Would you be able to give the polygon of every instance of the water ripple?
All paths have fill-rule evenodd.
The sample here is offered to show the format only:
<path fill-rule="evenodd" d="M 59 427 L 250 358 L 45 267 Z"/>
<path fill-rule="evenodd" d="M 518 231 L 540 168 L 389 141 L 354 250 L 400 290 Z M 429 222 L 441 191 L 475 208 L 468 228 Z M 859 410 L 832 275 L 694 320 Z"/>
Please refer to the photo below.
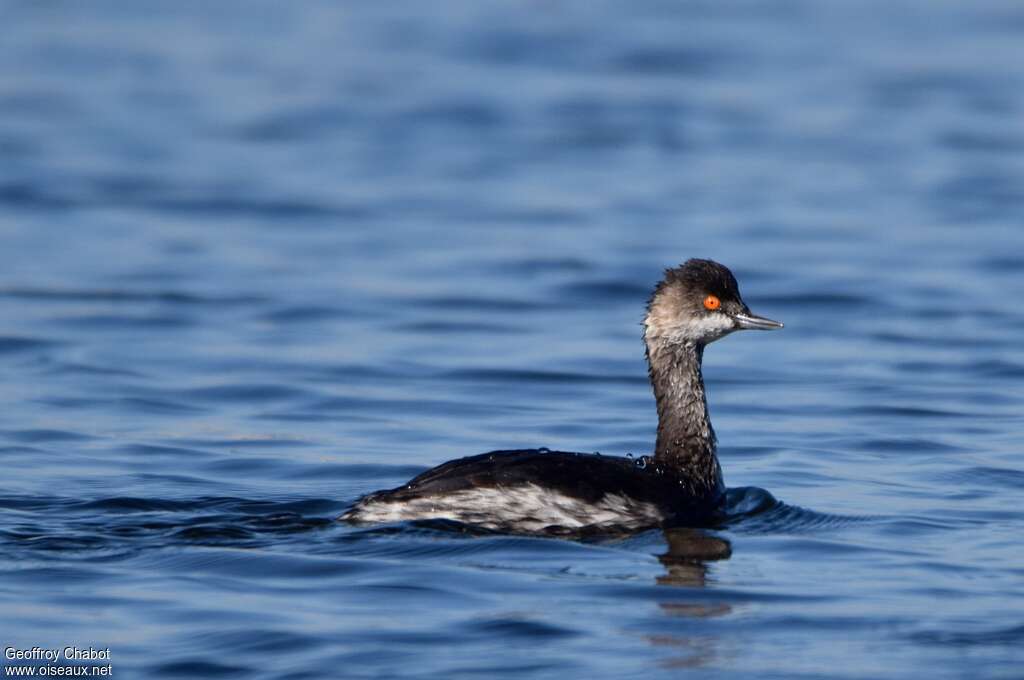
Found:
<path fill-rule="evenodd" d="M 0 336 L 0 354 L 19 353 L 47 349 L 54 347 L 57 343 L 47 339 L 27 337 L 5 336 Z"/>
<path fill-rule="evenodd" d="M 878 518 L 845 516 L 822 513 L 791 505 L 778 501 L 766 490 L 755 487 L 737 487 L 728 489 L 727 496 L 728 519 L 726 525 L 732 530 L 748 533 L 787 533 L 812 532 L 836 529 L 855 524 L 876 521 Z"/>
<path fill-rule="evenodd" d="M 750 677 L 1014 677 L 1020 666 L 1022 455 L 1024 288 L 1024 123 L 1024 13 L 1011 2 L 791 3 L 556 2 L 539 8 L 524 3 L 108 2 L 5 2 L 0 88 L 0 235 L 0 363 L 0 573 L 5 646 L 110 646 L 114 674 L 127 677 L 588 678 Z M 706 352 L 705 373 L 725 478 L 750 485 L 730 489 L 720 527 L 603 535 L 515 538 L 444 520 L 355 528 L 334 520 L 356 496 L 409 479 L 434 462 L 500 447 L 547 445 L 565 450 L 650 451 L 657 433 L 655 403 L 643 369 L 643 307 L 661 270 L 693 256 L 729 264 L 754 310 L 787 323 L 780 334 L 735 333 Z"/>
<path fill-rule="evenodd" d="M 45 302 L 92 302 L 115 303 L 158 303 L 167 305 L 240 306 L 265 303 L 268 299 L 254 295 L 205 295 L 182 291 L 169 290 L 144 291 L 119 289 L 65 289 L 47 288 L 9 287 L 0 289 L 0 298 L 9 298 Z"/>

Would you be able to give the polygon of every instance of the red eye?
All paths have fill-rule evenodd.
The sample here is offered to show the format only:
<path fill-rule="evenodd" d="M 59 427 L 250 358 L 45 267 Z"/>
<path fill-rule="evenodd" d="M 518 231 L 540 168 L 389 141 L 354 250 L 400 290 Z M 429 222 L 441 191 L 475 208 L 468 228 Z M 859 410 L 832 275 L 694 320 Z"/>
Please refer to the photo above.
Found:
<path fill-rule="evenodd" d="M 719 298 L 713 295 L 709 295 L 704 299 L 703 304 L 705 308 L 711 311 L 717 310 L 721 304 Z"/>

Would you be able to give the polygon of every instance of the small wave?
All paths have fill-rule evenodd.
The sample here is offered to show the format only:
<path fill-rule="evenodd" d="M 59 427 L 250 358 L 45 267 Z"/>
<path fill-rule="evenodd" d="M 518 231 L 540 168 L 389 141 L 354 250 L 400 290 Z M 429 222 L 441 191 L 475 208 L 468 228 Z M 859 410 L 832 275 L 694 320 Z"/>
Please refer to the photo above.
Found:
<path fill-rule="evenodd" d="M 455 311 L 480 312 L 490 313 L 495 311 L 508 312 L 526 312 L 537 311 L 550 308 L 554 305 L 538 300 L 532 300 L 476 296 L 449 295 L 424 298 L 411 298 L 404 302 L 411 308 L 424 307 Z"/>
<path fill-rule="evenodd" d="M 354 541 L 376 536 L 409 535 L 407 536 L 427 535 L 502 536 L 501 532 L 479 526 L 442 518 L 416 520 L 374 525 L 350 529 L 342 540 L 347 541 Z"/>
<path fill-rule="evenodd" d="M 340 396 L 322 399 L 310 404 L 307 409 L 314 413 L 334 414 L 362 419 L 369 417 L 362 414 L 379 412 L 381 407 L 391 412 L 398 412 L 407 415 L 435 415 L 449 417 L 454 415 L 475 416 L 493 415 L 498 408 L 487 404 L 466 400 L 444 399 L 383 399 L 375 397 L 358 397 Z M 502 408 L 507 411 L 524 411 L 535 410 L 535 407 L 518 406 Z"/>
<path fill-rule="evenodd" d="M 305 465 L 294 472 L 284 474 L 287 479 L 315 479 L 319 480 L 330 479 L 337 480 L 342 483 L 366 480 L 379 480 L 410 479 L 427 470 L 426 466 L 418 465 L 385 464 L 373 463 L 345 463 L 329 462 L 316 465 Z"/>
<path fill-rule="evenodd" d="M 501 382 L 576 384 L 587 383 L 610 384 L 648 384 L 648 378 L 645 374 L 629 375 L 616 375 L 547 370 L 505 369 L 477 368 L 479 369 L 462 369 L 449 371 L 443 374 L 443 378 L 485 382 Z"/>
<path fill-rule="evenodd" d="M 103 329 L 107 330 L 162 329 L 183 328 L 191 326 L 195 323 L 191 318 L 178 314 L 85 314 L 64 316 L 56 319 L 57 323 L 63 326 L 85 329 Z"/>
<path fill-rule="evenodd" d="M 956 151 L 991 154 L 1013 154 L 1024 150 L 1024 137 L 1012 134 L 989 130 L 957 129 L 941 134 L 938 141 L 942 145 Z"/>
<path fill-rule="evenodd" d="M 258 318 L 269 322 L 286 324 L 323 321 L 349 318 L 355 314 L 352 310 L 337 306 L 298 304 L 279 306 L 267 312 L 260 314 Z"/>
<path fill-rule="evenodd" d="M 782 504 L 769 492 L 759 487 L 736 487 L 726 490 L 726 511 L 730 519 L 755 516 L 773 509 Z"/>
<path fill-rule="evenodd" d="M 195 678 L 202 677 L 206 678 L 223 677 L 249 677 L 256 674 L 256 669 L 248 666 L 233 665 L 198 659 L 166 663 L 150 668 L 149 672 L 158 677 L 181 678 Z"/>
<path fill-rule="evenodd" d="M 469 621 L 460 625 L 463 634 L 485 637 L 494 635 L 506 639 L 542 640 L 547 639 L 579 636 L 583 632 L 539 621 L 517 617 L 509 617 Z"/>
<path fill-rule="evenodd" d="M 1010 646 L 1019 647 L 1024 641 L 1024 625 L 1013 627 L 974 632 L 960 631 L 931 631 L 915 633 L 909 637 L 914 641 L 944 647 Z"/>
<path fill-rule="evenodd" d="M 61 442 L 84 441 L 94 439 L 93 437 L 80 433 L 63 430 L 51 429 L 27 429 L 23 430 L 12 430 L 0 431 L 5 438 L 16 441 L 33 443 L 48 442 Z"/>
<path fill-rule="evenodd" d="M 33 288 L 12 287 L 0 289 L 0 297 L 38 301 L 67 302 L 140 303 L 161 303 L 175 305 L 228 306 L 252 304 L 265 302 L 266 298 L 253 295 L 206 295 L 174 290 L 137 291 L 119 289 L 59 288 Z"/>
<path fill-rule="evenodd" d="M 81 500 L 56 497 L 0 497 L 0 508 L 18 511 L 22 522 L 0 533 L 0 544 L 11 553 L 29 554 L 58 552 L 103 553 L 127 549 L 134 551 L 163 548 L 170 544 L 189 544 L 244 547 L 280 544 L 284 535 L 306 533 L 336 526 L 334 518 L 343 506 L 331 499 L 307 499 L 288 501 L 268 501 L 229 497 L 204 497 L 193 499 L 165 499 L 124 496 Z"/>
<path fill-rule="evenodd" d="M 16 353 L 33 351 L 37 350 L 48 349 L 59 343 L 39 338 L 12 336 L 0 336 L 0 354 Z"/>
<path fill-rule="evenodd" d="M 157 499 L 149 499 L 130 497 L 114 497 L 83 502 L 73 507 L 74 510 L 94 510 L 102 512 L 115 512 L 119 513 L 132 512 L 173 512 L 191 509 L 189 502 Z"/>
<path fill-rule="evenodd" d="M 928 453 L 962 451 L 962 447 L 957 446 L 919 437 L 905 437 L 903 438 L 888 438 L 864 439 L 856 442 L 855 447 L 860 450 L 874 452 L 895 452 L 912 454 L 917 453 Z"/>
<path fill-rule="evenodd" d="M 245 403 L 290 400 L 302 397 L 309 397 L 311 393 L 303 389 L 272 384 L 227 383 L 229 384 L 214 385 L 186 390 L 180 393 L 184 398 L 212 402 L 241 402 Z"/>
<path fill-rule="evenodd" d="M 1024 256 L 1005 254 L 981 257 L 977 262 L 977 266 L 983 270 L 993 270 L 1012 273 L 1016 274 L 1024 268 Z"/>
<path fill-rule="evenodd" d="M 395 330 L 437 334 L 474 333 L 489 333 L 506 335 L 510 333 L 524 333 L 525 329 L 520 329 L 508 324 L 490 323 L 472 321 L 425 320 L 427 321 L 397 324 Z"/>
<path fill-rule="evenodd" d="M 756 487 L 737 487 L 726 490 L 726 506 L 727 518 L 724 526 L 731 530 L 746 533 L 788 533 L 838 528 L 876 519 L 871 517 L 838 515 L 818 512 L 779 501 L 769 491 Z"/>
<path fill-rule="evenodd" d="M 573 257 L 552 257 L 534 256 L 536 257 L 510 260 L 503 260 L 492 265 L 496 268 L 504 269 L 514 274 L 534 275 L 566 272 L 573 273 L 587 271 L 596 267 L 593 263 L 585 259 Z"/>
<path fill-rule="evenodd" d="M 707 47 L 683 46 L 676 45 L 666 46 L 648 46 L 632 49 L 617 57 L 614 61 L 615 68 L 633 74 L 660 76 L 680 76 L 705 77 L 722 69 L 724 65 L 733 61 L 731 54 Z"/>
<path fill-rule="evenodd" d="M 330 105 L 318 105 L 309 107 L 283 108 L 268 115 L 262 115 L 237 126 L 234 131 L 242 139 L 265 143 L 295 142 L 321 138 L 353 122 L 353 113 L 347 108 Z"/>
<path fill-rule="evenodd" d="M 915 406 L 881 405 L 863 405 L 865 406 L 848 407 L 843 411 L 852 415 L 862 415 L 886 417 L 932 418 L 963 418 L 976 417 L 970 412 L 928 408 Z"/>
<path fill-rule="evenodd" d="M 642 284 L 629 280 L 593 280 L 559 286 L 557 293 L 561 298 L 567 298 L 572 300 L 593 301 L 604 303 L 611 301 L 623 301 L 627 302 L 646 301 L 651 294 L 650 287 L 646 282 Z"/>
<path fill-rule="evenodd" d="M 58 408 L 77 409 L 87 408 L 104 409 L 116 408 L 135 413 L 143 413 L 153 415 L 172 415 L 205 413 L 206 409 L 183 403 L 164 400 L 126 397 L 112 399 L 108 398 L 88 398 L 58 397 L 56 398 L 44 398 L 33 400 L 39 403 Z"/>
<path fill-rule="evenodd" d="M 981 377 L 997 379 L 1005 379 L 1017 381 L 1024 376 L 1024 364 L 1003 360 L 984 360 L 973 362 L 967 368 L 973 373 Z"/>
<path fill-rule="evenodd" d="M 123 377 L 138 378 L 143 377 L 144 374 L 138 371 L 127 369 L 123 367 L 101 366 L 92 364 L 65 362 L 50 362 L 46 370 L 49 374 L 65 376 L 74 374 L 90 376 L 115 377 Z"/>
<path fill-rule="evenodd" d="M 877 307 L 879 302 L 876 298 L 850 293 L 834 292 L 830 293 L 804 293 L 789 295 L 758 295 L 756 302 L 768 306 L 811 308 L 857 308 L 869 306 Z"/>
<path fill-rule="evenodd" d="M 1024 471 L 1017 469 L 992 466 L 973 466 L 935 476 L 936 478 L 955 482 L 961 486 L 970 483 L 985 488 L 996 486 L 1017 490 L 1024 488 Z"/>

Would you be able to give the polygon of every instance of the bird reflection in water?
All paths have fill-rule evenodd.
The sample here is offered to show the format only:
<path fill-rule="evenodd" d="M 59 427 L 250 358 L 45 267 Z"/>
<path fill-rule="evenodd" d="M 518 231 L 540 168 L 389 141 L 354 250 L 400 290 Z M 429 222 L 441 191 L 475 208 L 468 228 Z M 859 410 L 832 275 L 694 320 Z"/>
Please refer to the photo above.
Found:
<path fill-rule="evenodd" d="M 688 588 L 703 588 L 707 583 L 708 562 L 730 559 L 732 547 L 727 540 L 698 529 L 678 528 L 664 531 L 668 551 L 658 556 L 658 560 L 665 566 L 666 573 L 655 580 L 660 585 Z M 648 636 L 648 641 L 657 646 L 666 646 L 686 650 L 685 654 L 670 657 L 661 662 L 669 668 L 699 667 L 707 664 L 713 657 L 713 639 L 705 635 L 696 636 L 661 634 Z M 722 616 L 731 612 L 732 608 L 726 603 L 709 602 L 704 597 L 696 601 L 681 600 L 660 603 L 661 609 L 670 616 L 703 619 Z M 686 590 L 679 593 L 685 595 Z"/>
<path fill-rule="evenodd" d="M 731 544 L 724 539 L 699 529 L 685 528 L 675 528 L 664 531 L 668 549 L 666 553 L 659 555 L 658 559 L 666 568 L 666 574 L 657 578 L 657 583 L 662 585 L 702 587 L 706 584 L 707 562 L 729 559 L 731 555 Z"/>

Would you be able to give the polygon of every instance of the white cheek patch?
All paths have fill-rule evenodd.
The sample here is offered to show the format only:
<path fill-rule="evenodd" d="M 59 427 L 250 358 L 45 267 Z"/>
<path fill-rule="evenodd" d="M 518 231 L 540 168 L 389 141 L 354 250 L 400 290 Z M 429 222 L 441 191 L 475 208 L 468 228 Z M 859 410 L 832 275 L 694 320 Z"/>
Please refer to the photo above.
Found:
<path fill-rule="evenodd" d="M 724 313 L 713 313 L 690 319 L 685 322 L 677 324 L 668 334 L 671 339 L 678 342 L 697 341 L 705 344 L 720 338 L 736 329 L 732 319 Z"/>
<path fill-rule="evenodd" d="M 528 532 L 539 532 L 552 528 L 575 529 L 609 527 L 633 530 L 658 526 L 665 517 L 654 504 L 615 494 L 607 494 L 594 504 L 532 484 L 521 486 L 508 488 L 494 487 L 464 490 L 440 496 L 417 498 L 399 502 L 369 502 L 358 505 L 343 515 L 342 519 L 360 522 L 375 523 L 430 519 L 449 519 L 496 530 L 511 529 Z"/>
<path fill-rule="evenodd" d="M 645 319 L 645 336 L 650 339 L 659 338 L 663 341 L 672 344 L 702 343 L 706 344 L 718 339 L 736 330 L 735 322 L 728 314 L 721 312 L 706 313 L 700 310 L 692 316 L 679 314 L 676 307 L 666 302 L 655 303 L 651 306 Z"/>

